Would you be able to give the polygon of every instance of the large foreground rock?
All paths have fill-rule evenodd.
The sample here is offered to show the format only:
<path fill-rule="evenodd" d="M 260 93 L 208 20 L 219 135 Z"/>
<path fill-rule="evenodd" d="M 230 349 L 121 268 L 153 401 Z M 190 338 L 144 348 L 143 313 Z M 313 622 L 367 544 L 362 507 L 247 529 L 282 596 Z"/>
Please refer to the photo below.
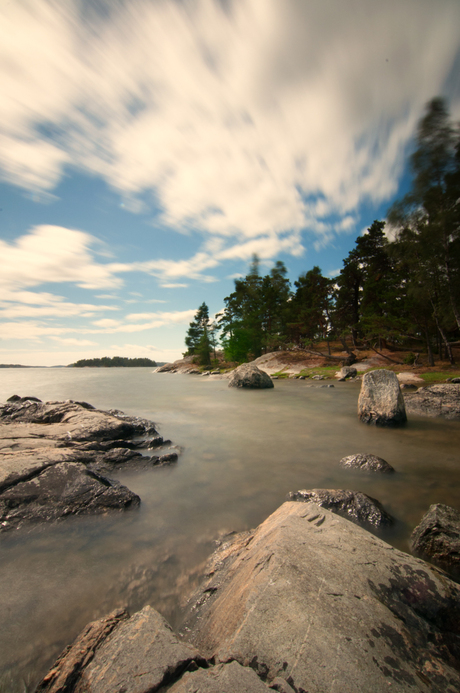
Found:
<path fill-rule="evenodd" d="M 442 504 L 433 504 L 413 532 L 411 538 L 411 550 L 421 557 L 431 561 L 451 574 L 456 580 L 460 582 L 460 512 L 452 507 Z"/>
<path fill-rule="evenodd" d="M 458 693 L 460 686 L 460 586 L 424 562 L 397 550 L 354 524 L 311 503 L 287 502 L 254 531 L 237 536 L 233 543 L 225 544 L 213 555 L 207 578 L 193 602 L 183 630 L 205 657 L 215 657 L 216 663 L 234 660 L 243 665 L 251 665 L 268 683 L 278 677 L 288 682 L 294 690 L 312 693 L 389 693 Z"/>
<path fill-rule="evenodd" d="M 234 370 L 229 381 L 228 387 L 247 388 L 257 389 L 268 388 L 273 388 L 274 385 L 269 375 L 253 364 L 247 363 L 248 364 L 243 364 Z"/>
<path fill-rule="evenodd" d="M 358 403 L 358 415 L 361 422 L 383 426 L 398 426 L 405 423 L 407 419 L 404 402 L 397 377 L 392 371 L 383 369 L 367 372 L 363 377 Z"/>
<path fill-rule="evenodd" d="M 387 513 L 379 501 L 361 492 L 351 490 L 337 489 L 314 489 L 310 490 L 300 490 L 296 492 L 289 492 L 287 500 L 299 502 L 308 502 L 312 501 L 321 507 L 343 516 L 352 521 L 365 526 L 379 527 L 392 525 L 394 521 L 393 517 Z"/>
<path fill-rule="evenodd" d="M 421 388 L 416 392 L 404 395 L 406 409 L 409 413 L 432 417 L 440 417 L 453 420 L 460 419 L 460 384 L 448 383 L 450 384 L 439 384 Z"/>

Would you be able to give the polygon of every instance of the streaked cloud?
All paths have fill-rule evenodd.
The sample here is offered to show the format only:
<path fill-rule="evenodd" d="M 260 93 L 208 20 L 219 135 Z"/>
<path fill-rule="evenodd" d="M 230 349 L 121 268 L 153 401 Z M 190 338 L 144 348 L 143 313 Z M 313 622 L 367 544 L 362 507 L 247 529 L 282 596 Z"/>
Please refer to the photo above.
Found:
<path fill-rule="evenodd" d="M 93 12 L 90 4 L 36 0 L 32 3 L 4 3 L 1 9 L 0 40 L 2 63 L 0 158 L 2 178 L 26 189 L 52 191 L 68 164 L 103 177 L 126 198 L 125 206 L 136 211 L 146 206 L 137 196 L 153 190 L 162 208 L 162 222 L 180 230 L 190 227 L 214 236 L 249 240 L 304 229 L 329 240 L 338 231 L 352 229 L 341 221 L 364 202 L 379 203 L 394 193 L 403 162 L 404 150 L 424 103 L 446 85 L 457 54 L 460 6 L 456 0 L 390 0 L 382 4 L 359 0 L 353 3 L 293 0 L 197 0 L 193 3 L 141 0 L 110 5 L 110 12 Z M 92 283 L 102 287 L 105 278 L 97 276 Z M 298 252 L 296 243 L 285 252 Z"/>

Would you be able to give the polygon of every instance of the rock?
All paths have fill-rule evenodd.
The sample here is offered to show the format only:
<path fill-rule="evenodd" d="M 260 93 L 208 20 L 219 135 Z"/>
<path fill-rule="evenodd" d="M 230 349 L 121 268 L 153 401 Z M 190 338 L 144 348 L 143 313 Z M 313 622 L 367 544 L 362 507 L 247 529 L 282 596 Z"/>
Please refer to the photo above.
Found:
<path fill-rule="evenodd" d="M 202 666 L 206 663 L 194 647 L 179 640 L 163 617 L 149 605 L 129 618 L 124 614 L 115 614 L 90 624 L 69 648 L 65 650 L 37 688 L 35 693 L 140 693 L 150 693 L 175 680 L 189 667 Z"/>
<path fill-rule="evenodd" d="M 178 461 L 178 453 L 169 453 L 158 457 L 152 457 L 151 460 L 152 464 L 156 466 L 167 465 Z"/>
<path fill-rule="evenodd" d="M 244 667 L 236 661 L 229 662 L 231 663 L 219 664 L 209 669 L 199 669 L 194 672 L 184 674 L 180 680 L 168 689 L 168 693 L 270 693 L 270 688 L 262 682 L 253 669 L 249 667 Z"/>
<path fill-rule="evenodd" d="M 450 383 L 448 384 L 439 384 L 417 389 L 416 393 L 409 393 L 404 396 L 406 409 L 408 413 L 432 417 L 440 417 L 453 420 L 460 419 L 460 384 Z"/>
<path fill-rule="evenodd" d="M 220 370 L 218 369 L 216 370 L 211 371 L 211 375 L 220 375 Z"/>
<path fill-rule="evenodd" d="M 18 483 L 4 491 L 0 496 L 0 521 L 3 527 L 9 529 L 18 527 L 26 522 L 49 521 L 59 519 L 71 515 L 96 514 L 136 507 L 140 504 L 140 498 L 118 482 L 89 470 L 83 464 L 72 462 L 63 462 L 48 467 L 29 480 Z"/>
<path fill-rule="evenodd" d="M 373 472 L 392 473 L 395 471 L 392 466 L 380 457 L 368 453 L 366 454 L 356 454 L 342 458 L 339 462 L 340 465 L 346 468 L 350 468 Z"/>
<path fill-rule="evenodd" d="M 358 403 L 358 415 L 361 422 L 383 426 L 396 426 L 404 424 L 407 419 L 403 398 L 397 377 L 392 371 L 383 369 L 368 372 L 363 377 Z"/>
<path fill-rule="evenodd" d="M 456 384 L 460 383 L 460 377 L 455 377 L 451 379 L 450 378 L 450 382 Z"/>
<path fill-rule="evenodd" d="M 99 411 L 86 402 L 42 402 L 37 399 L 15 396 L 0 408 L 0 528 L 0 532 L 22 526 L 25 522 L 50 521 L 77 514 L 102 513 L 137 507 L 140 501 L 139 497 L 117 482 L 107 478 L 105 473 L 117 466 L 129 463 L 146 466 L 151 464 L 150 458 L 132 450 L 150 445 L 152 439 L 166 443 L 158 434 L 152 422 L 136 417 L 130 417 L 117 410 L 110 412 Z M 172 457 L 167 455 L 160 459 L 162 465 L 178 459 L 175 452 Z"/>
<path fill-rule="evenodd" d="M 411 538 L 411 550 L 418 555 L 432 562 L 451 574 L 456 580 L 460 582 L 460 512 L 452 507 L 442 504 L 433 504 L 413 532 Z"/>
<path fill-rule="evenodd" d="M 37 687 L 35 693 L 72 693 L 77 682 L 86 665 L 91 661 L 98 647 L 121 621 L 129 617 L 127 612 L 122 609 L 115 611 L 103 618 L 88 624 L 72 644 L 66 648 L 56 661 L 54 665 Z"/>
<path fill-rule="evenodd" d="M 353 378 L 357 376 L 357 370 L 355 367 L 349 366 L 343 366 L 340 370 L 336 375 L 341 381 L 346 379 L 349 378 Z"/>
<path fill-rule="evenodd" d="M 266 388 L 273 388 L 274 385 L 269 375 L 253 364 L 247 363 L 240 366 L 234 370 L 229 381 L 228 387 L 247 388 L 255 388 L 259 389 Z"/>
<path fill-rule="evenodd" d="M 375 527 L 388 526 L 392 525 L 394 521 L 393 517 L 387 513 L 379 501 L 363 493 L 351 490 L 335 489 L 313 489 L 311 490 L 302 490 L 295 492 L 290 492 L 287 496 L 287 500 L 299 502 L 315 502 L 318 506 L 329 509 L 331 512 L 336 513 L 354 522 Z"/>
<path fill-rule="evenodd" d="M 254 531 L 238 535 L 233 543 L 224 543 L 211 558 L 206 579 L 192 602 L 184 627 L 188 638 L 206 658 L 214 657 L 217 664 L 232 661 L 251 666 L 267 682 L 283 679 L 296 691 L 319 693 L 325 691 L 385 693 L 389 691 L 427 693 L 457 693 L 460 688 L 460 587 L 423 561 L 395 549 L 356 525 L 313 504 L 285 503 Z"/>
<path fill-rule="evenodd" d="M 324 378 L 324 376 L 320 375 L 313 375 L 312 374 L 311 379 L 316 380 L 323 380 Z"/>
<path fill-rule="evenodd" d="M 416 385 L 412 383 L 408 383 L 402 382 L 400 385 L 401 390 L 418 390 L 417 385 Z"/>

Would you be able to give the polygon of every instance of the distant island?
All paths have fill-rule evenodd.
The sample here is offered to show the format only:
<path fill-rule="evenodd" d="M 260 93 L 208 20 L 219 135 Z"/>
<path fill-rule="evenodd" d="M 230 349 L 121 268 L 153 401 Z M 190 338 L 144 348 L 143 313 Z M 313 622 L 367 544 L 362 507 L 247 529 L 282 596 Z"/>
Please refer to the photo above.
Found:
<path fill-rule="evenodd" d="M 148 358 L 129 358 L 116 356 L 114 357 L 107 357 L 88 359 L 81 359 L 74 363 L 69 365 L 69 367 L 83 368 L 86 367 L 157 367 L 158 364 L 154 361 Z"/>

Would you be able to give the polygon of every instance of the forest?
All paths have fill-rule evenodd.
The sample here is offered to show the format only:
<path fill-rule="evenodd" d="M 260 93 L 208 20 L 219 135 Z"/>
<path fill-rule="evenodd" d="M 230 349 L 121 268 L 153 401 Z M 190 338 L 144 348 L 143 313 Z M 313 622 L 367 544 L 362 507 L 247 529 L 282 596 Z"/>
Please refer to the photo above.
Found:
<path fill-rule="evenodd" d="M 219 337 L 227 360 L 240 363 L 278 349 L 308 349 L 321 342 L 341 341 L 345 350 L 367 346 L 379 350 L 383 348 L 410 350 L 409 361 L 423 351 L 430 366 L 436 358 L 454 363 L 454 348 L 460 344 L 460 128 L 452 123 L 445 101 L 438 97 L 429 102 L 418 125 L 414 149 L 409 160 L 412 177 L 411 190 L 388 210 L 387 221 L 375 220 L 365 233 L 356 239 L 355 246 L 344 260 L 340 275 L 332 279 L 325 277 L 317 266 L 299 276 L 292 288 L 284 263 L 278 260 L 267 275 L 261 277 L 259 259 L 254 256 L 247 275 L 235 281 L 234 291 L 224 299 L 225 309 L 211 322 L 206 302 L 200 306 L 186 334 L 187 355 L 194 354 L 202 365 L 210 364 Z"/>
<path fill-rule="evenodd" d="M 131 358 L 116 356 L 112 357 L 107 357 L 87 359 L 82 359 L 70 365 L 70 367 L 75 367 L 79 368 L 88 367 L 157 367 L 157 362 L 145 357 L 135 358 Z"/>

